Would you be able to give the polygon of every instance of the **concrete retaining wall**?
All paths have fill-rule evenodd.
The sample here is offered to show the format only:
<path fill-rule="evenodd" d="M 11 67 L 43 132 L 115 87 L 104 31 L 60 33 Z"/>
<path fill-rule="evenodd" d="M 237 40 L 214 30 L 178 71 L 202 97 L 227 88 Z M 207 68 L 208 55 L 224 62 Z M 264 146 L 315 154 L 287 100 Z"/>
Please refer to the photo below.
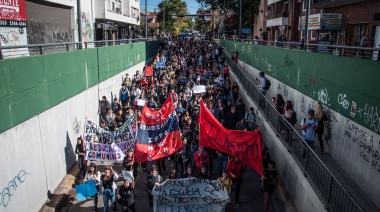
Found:
<path fill-rule="evenodd" d="M 244 89 L 240 89 L 239 94 L 244 100 L 247 109 L 252 106 L 254 106 L 257 117 L 257 124 L 259 127 L 265 145 L 269 148 L 272 159 L 275 160 L 277 169 L 284 183 L 296 206 L 298 211 L 303 211 L 316 212 L 325 211 L 324 204 L 320 199 L 310 183 L 307 177 L 304 176 L 303 171 L 293 158 L 292 156 L 281 142 L 269 125 L 265 120 L 265 117 L 262 115 L 261 110 L 257 111 L 258 105 L 251 100 Z M 231 80 L 238 82 L 239 87 L 243 86 L 239 82 L 234 74 L 230 72 Z M 272 82 L 272 87 L 274 86 L 274 82 Z"/>
<path fill-rule="evenodd" d="M 0 134 L 0 140 L 2 144 L 0 147 L 1 175 L 0 182 L 0 211 L 38 211 L 47 199 L 47 193 L 49 189 L 52 193 L 76 160 L 75 150 L 76 140 L 83 132 L 84 121 L 86 116 L 98 123 L 98 96 L 110 96 L 112 91 L 113 94 L 118 94 L 120 87 L 122 78 L 127 72 L 131 77 L 138 70 L 142 71 L 145 61 L 144 61 L 102 82 L 31 118 Z M 29 105 L 25 105 L 26 111 Z"/>

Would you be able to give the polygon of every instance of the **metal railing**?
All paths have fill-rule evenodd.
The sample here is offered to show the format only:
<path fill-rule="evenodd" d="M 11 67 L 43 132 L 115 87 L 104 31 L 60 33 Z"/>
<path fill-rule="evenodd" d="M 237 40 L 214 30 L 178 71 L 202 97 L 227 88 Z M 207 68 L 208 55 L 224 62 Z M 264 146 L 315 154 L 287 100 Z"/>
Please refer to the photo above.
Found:
<path fill-rule="evenodd" d="M 71 51 L 81 49 L 81 43 L 79 42 L 72 42 L 68 43 L 60 43 L 44 44 L 28 45 L 6 46 L 0 46 L 0 59 L 5 59 L 19 57 L 26 56 L 30 56 L 46 54 L 54 53 L 58 52 Z"/>
<path fill-rule="evenodd" d="M 140 42 L 144 42 L 158 40 L 155 38 L 139 38 L 137 39 L 128 39 L 110 40 L 105 40 L 97 41 L 85 42 L 84 45 L 85 49 L 90 48 L 102 47 L 107 46 L 111 46 L 128 44 Z"/>
<path fill-rule="evenodd" d="M 264 40 L 246 39 L 224 39 L 229 40 L 240 42 L 249 43 L 260 45 L 279 47 L 280 48 L 295 49 L 314 52 L 317 53 L 330 54 L 330 55 L 350 57 L 354 58 L 367 59 L 376 60 L 380 61 L 380 48 L 372 48 L 353 46 L 328 45 L 323 44 L 319 44 L 305 43 L 303 44 L 299 42 L 291 42 L 269 41 Z"/>
<path fill-rule="evenodd" d="M 82 49 L 82 43 L 78 42 L 72 42 L 68 43 L 60 43 L 42 44 L 28 45 L 6 46 L 0 46 L 0 60 L 5 59 L 18 57 L 39 55 L 55 53 L 59 52 L 79 50 Z M 90 48 L 94 48 L 98 47 L 120 45 L 141 42 L 151 41 L 158 40 L 155 38 L 141 38 L 137 39 L 131 39 L 109 40 L 95 41 L 89 42 L 85 42 L 84 45 L 85 49 Z"/>
<path fill-rule="evenodd" d="M 270 101 L 266 99 L 255 84 L 245 72 L 231 59 L 230 55 L 226 55 L 227 63 L 237 77 L 250 98 L 255 102 L 259 102 L 259 107 L 269 124 L 276 133 L 282 142 L 300 165 L 304 171 L 305 176 L 308 176 L 311 181 L 321 194 L 327 204 L 325 207 L 334 211 L 343 211 L 347 212 L 351 211 L 355 212 L 363 210 L 331 172 L 302 138 L 298 131 L 275 109 Z M 228 54 L 225 50 L 224 54 Z"/>

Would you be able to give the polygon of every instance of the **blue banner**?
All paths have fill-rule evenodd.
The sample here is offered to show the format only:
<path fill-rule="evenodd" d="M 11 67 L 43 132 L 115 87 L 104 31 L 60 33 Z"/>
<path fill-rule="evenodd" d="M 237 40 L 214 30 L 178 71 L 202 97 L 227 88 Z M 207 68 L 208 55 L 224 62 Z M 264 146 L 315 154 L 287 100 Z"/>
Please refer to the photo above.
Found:
<path fill-rule="evenodd" d="M 89 197 L 93 196 L 99 192 L 97 190 L 95 184 L 93 180 L 90 180 L 86 183 L 85 183 L 75 186 L 78 201 L 80 201 Z"/>
<path fill-rule="evenodd" d="M 164 68 L 166 66 L 165 61 L 157 61 L 156 64 L 156 68 Z"/>

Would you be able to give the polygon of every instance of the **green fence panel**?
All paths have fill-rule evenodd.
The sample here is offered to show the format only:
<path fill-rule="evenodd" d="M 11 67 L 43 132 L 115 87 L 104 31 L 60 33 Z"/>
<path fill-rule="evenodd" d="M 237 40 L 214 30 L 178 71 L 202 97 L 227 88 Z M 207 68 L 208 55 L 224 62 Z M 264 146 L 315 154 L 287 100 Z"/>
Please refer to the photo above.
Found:
<path fill-rule="evenodd" d="M 343 115 L 377 133 L 380 134 L 380 117 L 377 111 L 380 104 L 380 92 L 378 93 L 380 86 L 377 82 L 380 77 L 380 63 L 377 61 L 338 56 L 293 49 L 289 49 L 238 42 L 221 40 L 221 45 L 229 52 L 238 51 L 240 60 L 248 64 L 274 78 L 279 81 L 320 102 Z"/>
<path fill-rule="evenodd" d="M 121 45 L 66 52 L 10 59 L 0 61 L 0 133 L 48 109 L 109 78 L 114 76 L 131 67 L 153 56 L 157 53 L 158 46 L 160 42 L 156 41 L 152 41 L 147 44 L 143 42 Z"/>

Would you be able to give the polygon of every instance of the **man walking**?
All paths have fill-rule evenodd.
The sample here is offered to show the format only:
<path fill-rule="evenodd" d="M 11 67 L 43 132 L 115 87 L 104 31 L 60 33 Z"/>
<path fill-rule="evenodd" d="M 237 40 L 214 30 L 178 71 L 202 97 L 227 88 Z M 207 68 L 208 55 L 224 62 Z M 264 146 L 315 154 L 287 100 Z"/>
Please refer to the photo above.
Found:
<path fill-rule="evenodd" d="M 308 112 L 307 117 L 303 119 L 301 123 L 302 137 L 311 148 L 313 148 L 316 136 L 316 131 L 318 127 L 318 123 L 317 119 L 314 118 L 314 110 L 310 109 Z M 306 149 L 305 147 L 301 155 L 305 156 L 305 153 Z"/>

